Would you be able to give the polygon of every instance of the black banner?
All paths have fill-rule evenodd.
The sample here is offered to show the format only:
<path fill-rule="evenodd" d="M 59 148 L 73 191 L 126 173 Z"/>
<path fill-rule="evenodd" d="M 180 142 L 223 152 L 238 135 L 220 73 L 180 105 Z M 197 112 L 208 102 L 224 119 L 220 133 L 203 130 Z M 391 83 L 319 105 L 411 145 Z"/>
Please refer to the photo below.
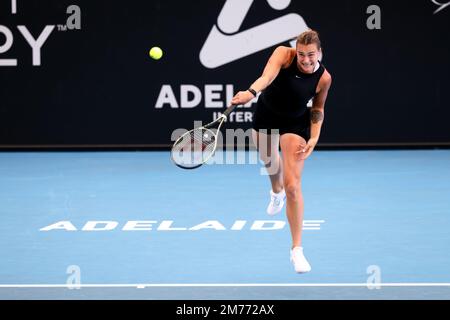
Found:
<path fill-rule="evenodd" d="M 245 89 L 258 78 L 273 50 L 279 45 L 290 46 L 293 38 L 309 27 L 320 32 L 323 48 L 323 62 L 334 79 L 325 108 L 325 118 L 319 143 L 323 145 L 450 144 L 450 99 L 446 90 L 450 87 L 450 45 L 447 33 L 450 28 L 450 6 L 430 0 L 408 1 L 325 1 L 254 0 L 148 1 L 62 0 L 0 0 L 0 147 L 21 146 L 168 146 L 173 142 L 175 130 L 182 128 L 191 129 L 195 124 L 211 122 L 224 109 L 235 92 Z M 250 129 L 255 101 L 247 106 L 237 109 L 227 123 L 226 128 Z M 163 55 L 158 61 L 149 57 L 149 49 L 155 46 L 162 47 Z"/>

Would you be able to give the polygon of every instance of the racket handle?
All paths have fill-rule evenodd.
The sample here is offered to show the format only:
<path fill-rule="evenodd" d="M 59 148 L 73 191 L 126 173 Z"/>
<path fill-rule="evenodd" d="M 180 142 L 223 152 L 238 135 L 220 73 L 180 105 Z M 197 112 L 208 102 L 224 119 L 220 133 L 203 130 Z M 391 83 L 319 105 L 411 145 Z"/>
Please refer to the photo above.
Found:
<path fill-rule="evenodd" d="M 227 117 L 228 117 L 228 115 L 239 105 L 230 105 L 223 113 L 224 116 Z"/>

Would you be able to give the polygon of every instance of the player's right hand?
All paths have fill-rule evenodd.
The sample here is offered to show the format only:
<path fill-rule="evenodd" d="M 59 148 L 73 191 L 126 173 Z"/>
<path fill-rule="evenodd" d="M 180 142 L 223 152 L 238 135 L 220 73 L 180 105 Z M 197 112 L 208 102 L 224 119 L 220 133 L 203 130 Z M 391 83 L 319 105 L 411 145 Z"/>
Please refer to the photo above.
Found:
<path fill-rule="evenodd" d="M 245 104 L 247 103 L 254 98 L 253 94 L 249 91 L 240 91 L 232 98 L 231 103 L 231 104 L 236 105 Z"/>

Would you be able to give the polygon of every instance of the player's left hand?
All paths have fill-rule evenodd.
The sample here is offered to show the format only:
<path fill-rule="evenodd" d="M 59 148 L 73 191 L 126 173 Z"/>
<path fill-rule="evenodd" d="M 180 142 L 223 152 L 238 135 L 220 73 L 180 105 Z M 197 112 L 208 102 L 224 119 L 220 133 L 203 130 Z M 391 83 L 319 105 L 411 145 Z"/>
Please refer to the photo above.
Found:
<path fill-rule="evenodd" d="M 308 158 L 309 156 L 313 151 L 318 141 L 318 139 L 316 138 L 310 138 L 305 146 L 295 153 L 297 154 L 299 160 L 304 160 Z"/>

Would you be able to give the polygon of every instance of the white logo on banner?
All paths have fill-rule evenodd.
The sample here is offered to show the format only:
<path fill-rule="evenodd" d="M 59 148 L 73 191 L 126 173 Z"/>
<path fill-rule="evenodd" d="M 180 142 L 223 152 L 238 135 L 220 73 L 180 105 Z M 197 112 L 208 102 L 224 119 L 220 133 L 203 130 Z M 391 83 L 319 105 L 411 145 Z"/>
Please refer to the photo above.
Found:
<path fill-rule="evenodd" d="M 11 0 L 11 8 L 12 14 L 16 14 L 17 12 L 17 1 L 15 0 Z"/>
<path fill-rule="evenodd" d="M 448 6 L 450 5 L 450 1 L 446 3 L 441 3 L 435 0 L 431 0 L 432 4 L 433 3 L 440 7 L 434 11 L 434 15 L 435 14 L 444 9 Z"/>
<path fill-rule="evenodd" d="M 208 68 L 215 68 L 265 49 L 277 44 L 293 39 L 308 28 L 303 18 L 299 15 L 295 13 L 290 13 L 275 19 L 249 29 L 241 31 L 240 28 L 254 0 L 227 0 L 218 17 L 217 24 L 213 26 L 200 52 L 199 58 L 201 63 Z M 276 10 L 283 10 L 290 4 L 291 0 L 266 0 L 271 7 Z"/>
<path fill-rule="evenodd" d="M 66 24 L 52 25 L 46 25 L 39 35 L 37 37 L 33 36 L 25 25 L 18 25 L 17 28 L 25 40 L 31 48 L 32 52 L 32 66 L 41 66 L 41 49 L 48 39 L 53 30 L 57 27 L 58 31 L 77 30 L 81 30 L 81 11 L 79 7 L 75 5 L 71 5 L 67 9 L 66 13 L 71 15 L 67 19 Z M 12 47 L 14 40 L 14 35 L 10 28 L 0 24 L 0 34 L 2 34 L 5 39 L 4 44 L 0 43 L 0 54 L 8 52 Z M 18 59 L 0 59 L 0 66 L 18 66 Z M 17 14 L 17 0 L 11 0 L 11 14 Z"/>

